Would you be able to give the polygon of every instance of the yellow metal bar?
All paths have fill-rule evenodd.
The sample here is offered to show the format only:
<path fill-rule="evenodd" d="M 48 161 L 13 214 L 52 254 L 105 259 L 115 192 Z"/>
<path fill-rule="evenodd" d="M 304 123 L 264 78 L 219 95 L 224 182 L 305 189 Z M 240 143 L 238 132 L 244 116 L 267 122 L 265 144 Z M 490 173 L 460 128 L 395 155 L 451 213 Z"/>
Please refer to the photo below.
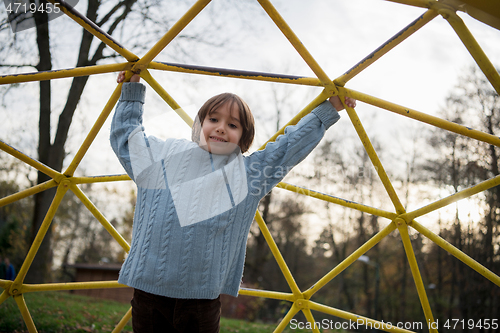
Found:
<path fill-rule="evenodd" d="M 141 71 L 141 77 L 143 77 L 146 81 L 171 108 L 192 128 L 193 121 L 190 117 L 179 105 L 164 89 L 150 74 L 148 70 Z"/>
<path fill-rule="evenodd" d="M 276 9 L 274 7 L 269 0 L 258 0 L 263 8 L 281 31 L 286 37 L 301 56 L 325 87 L 329 87 L 333 92 L 337 92 L 335 85 L 331 81 L 328 76 L 319 65 L 306 48 Z"/>
<path fill-rule="evenodd" d="M 294 76 L 288 75 L 237 70 L 222 68 L 218 68 L 198 66 L 179 64 L 172 64 L 160 62 L 152 62 L 148 65 L 148 69 L 152 69 L 176 72 L 223 77 L 261 81 L 283 83 L 313 86 L 322 86 L 322 85 L 318 78 Z"/>
<path fill-rule="evenodd" d="M 319 328 L 321 326 L 316 325 L 316 322 L 312 313 L 309 308 L 303 308 L 302 311 L 304 314 L 306 318 L 311 325 L 312 329 L 312 331 L 316 333 L 320 333 Z"/>
<path fill-rule="evenodd" d="M 386 218 L 390 220 L 395 219 L 398 215 L 394 213 L 379 209 L 368 206 L 344 199 L 339 198 L 331 195 L 326 194 L 287 183 L 281 182 L 276 185 L 277 188 L 281 188 L 289 191 L 308 196 L 343 206 L 349 208 L 355 209 L 361 211 L 374 215 Z"/>
<path fill-rule="evenodd" d="M 5 289 L 0 295 L 0 305 L 10 297 L 10 295 L 7 290 L 8 289 Z M 2 288 L 6 288 L 7 286 L 3 287 L 2 285 Z M 11 282 L 13 281 L 8 281 Z"/>
<path fill-rule="evenodd" d="M 368 329 L 373 328 L 388 332 L 409 333 L 415 333 L 415 332 L 393 326 L 387 322 L 381 322 L 365 317 L 345 311 L 329 307 L 312 301 L 308 301 L 308 307 L 309 309 L 321 312 L 332 315 L 339 318 L 345 319 L 349 322 L 346 324 L 356 323 L 355 328 L 356 329 L 364 328 Z M 346 325 L 345 330 L 352 328 L 352 326 Z"/>
<path fill-rule="evenodd" d="M 267 143 L 275 141 L 278 136 L 284 133 L 285 128 L 291 125 L 297 124 L 300 120 L 300 119 L 312 111 L 316 107 L 324 101 L 331 96 L 328 92 L 324 89 L 318 96 L 301 111 L 276 133 L 265 143 L 258 149 L 260 150 L 264 149 Z"/>
<path fill-rule="evenodd" d="M 112 175 L 100 176 L 78 177 L 72 177 L 71 179 L 73 183 L 77 184 L 94 183 L 105 182 L 124 181 L 128 181 L 132 179 L 127 175 L 125 174 L 121 175 Z"/>
<path fill-rule="evenodd" d="M 46 291 L 78 290 L 96 289 L 113 288 L 126 288 L 126 285 L 120 284 L 116 281 L 90 281 L 86 282 L 59 283 L 32 284 L 23 284 L 20 290 L 20 292 L 24 294 L 26 293 Z"/>
<path fill-rule="evenodd" d="M 466 13 L 473 18 L 494 28 L 500 31 L 500 2 L 485 1 L 477 0 L 461 0 L 454 3 L 454 9 Z"/>
<path fill-rule="evenodd" d="M 97 208 L 88 198 L 79 187 L 72 183 L 71 188 L 73 192 L 81 201 L 94 216 L 103 226 L 118 243 L 127 253 L 130 251 L 130 246 L 126 240 L 122 236 Z"/>
<path fill-rule="evenodd" d="M 478 65 L 490 82 L 498 94 L 500 94 L 500 75 L 494 66 L 488 58 L 476 40 L 462 20 L 456 13 L 451 10 L 442 9 L 438 12 L 448 21 Z"/>
<path fill-rule="evenodd" d="M 399 216 L 408 222 L 420 216 L 424 215 L 448 205 L 462 199 L 467 198 L 471 196 L 494 187 L 500 184 L 500 175 L 480 183 L 474 186 L 464 190 L 458 192 L 411 212 L 406 213 Z"/>
<path fill-rule="evenodd" d="M 290 321 L 300 310 L 300 308 L 295 304 L 297 303 L 293 303 L 291 308 L 273 332 L 274 333 L 279 333 L 283 331 L 286 327 Z"/>
<path fill-rule="evenodd" d="M 81 161 L 92 143 L 102 127 L 107 118 L 112 111 L 114 107 L 119 99 L 121 92 L 122 83 L 118 84 L 104 108 L 100 115 L 97 119 L 72 161 L 64 173 L 67 176 L 72 176 Z"/>
<path fill-rule="evenodd" d="M 61 2 L 57 0 L 47 0 L 50 2 L 55 5 L 55 4 L 68 16 L 112 49 L 125 58 L 130 62 L 137 61 L 139 58 L 134 54 L 122 46 L 109 35 L 93 22 L 72 7 Z"/>
<path fill-rule="evenodd" d="M 269 247 L 287 282 L 293 294 L 295 299 L 302 298 L 302 294 L 295 281 L 274 240 L 268 229 L 266 224 L 263 219 L 259 211 L 256 210 L 255 219 L 259 226 L 262 233 Z"/>
<path fill-rule="evenodd" d="M 117 325 L 113 330 L 112 333 L 118 333 L 122 331 L 125 326 L 129 321 L 132 317 L 132 308 L 129 308 L 129 309 L 127 312 Z"/>
<path fill-rule="evenodd" d="M 110 64 L 82 67 L 70 69 L 64 69 L 38 72 L 34 73 L 28 73 L 16 74 L 0 76 L 0 85 L 4 84 L 8 84 L 28 82 L 75 77 L 95 74 L 110 73 L 130 69 L 132 65 L 129 63 L 121 63 L 117 64 Z"/>
<path fill-rule="evenodd" d="M 396 218 L 395 223 L 399 230 L 401 237 L 408 261 L 412 274 L 419 298 L 427 321 L 427 323 L 435 323 L 434 318 L 430 306 L 423 281 L 420 273 L 409 235 L 408 230 L 408 226 L 404 220 L 400 218 Z M 439 331 L 431 325 L 428 332 L 435 333 Z"/>
<path fill-rule="evenodd" d="M 295 298 L 293 294 L 273 291 L 260 290 L 247 288 L 240 288 L 239 293 L 239 295 L 250 296 L 268 298 L 288 301 L 293 302 Z"/>
<path fill-rule="evenodd" d="M 132 69 L 133 72 L 139 72 L 147 68 L 148 64 L 176 37 L 208 4 L 211 0 L 198 0 L 168 31 L 141 59 L 136 62 Z"/>
<path fill-rule="evenodd" d="M 24 321 L 30 333 L 36 333 L 37 331 L 36 327 L 34 323 L 30 313 L 28 309 L 23 295 L 22 294 L 20 295 L 16 295 L 13 297 L 16 302 L 18 306 Z"/>
<path fill-rule="evenodd" d="M 315 293 L 348 267 L 358 259 L 362 255 L 378 243 L 389 234 L 396 229 L 396 225 L 392 222 L 380 231 L 365 243 L 356 250 L 333 269 L 323 277 L 309 289 L 303 293 L 305 299 L 310 299 L 313 294 Z"/>
<path fill-rule="evenodd" d="M 437 2 L 438 1 L 430 0 L 385 0 L 388 1 L 402 4 L 409 5 L 417 7 L 425 8 L 429 8 L 433 7 L 430 5 Z"/>
<path fill-rule="evenodd" d="M 428 23 L 439 14 L 433 10 L 429 10 L 411 23 L 401 31 L 395 35 L 366 57 L 356 65 L 341 76 L 333 81 L 338 85 L 343 86 L 354 77 L 402 42 Z"/>
<path fill-rule="evenodd" d="M 12 284 L 12 281 L 8 280 L 0 279 L 0 288 L 6 289 L 4 290 L 10 289 L 10 285 Z"/>
<path fill-rule="evenodd" d="M 37 252 L 44 238 L 46 233 L 50 226 L 57 209 L 70 185 L 69 181 L 65 179 L 58 185 L 57 191 L 53 200 L 41 225 L 35 238 L 25 259 L 11 288 L 11 294 L 15 295 L 18 294 L 22 284 Z"/>
<path fill-rule="evenodd" d="M 0 199 L 0 207 L 1 207 L 16 201 L 27 197 L 34 194 L 41 192 L 50 188 L 57 186 L 57 185 L 56 181 L 52 179 L 43 183 L 36 185 L 32 187 Z"/>
<path fill-rule="evenodd" d="M 28 156 L 16 149 L 11 146 L 0 140 L 0 148 L 7 153 L 27 164 L 33 167 L 39 171 L 45 174 L 59 182 L 64 176 L 60 173 L 55 170 L 32 158 Z"/>
<path fill-rule="evenodd" d="M 408 108 L 365 94 L 349 89 L 339 87 L 339 94 L 348 96 L 360 101 L 401 115 L 413 119 L 459 134 L 500 147 L 500 138 L 496 136 L 492 135 L 461 125 L 433 116 Z"/>
<path fill-rule="evenodd" d="M 495 284 L 500 287 L 500 277 L 455 247 L 449 243 L 445 240 L 414 220 L 409 225 L 432 241 L 443 249 L 457 258 Z"/>
<path fill-rule="evenodd" d="M 397 212 L 400 214 L 404 212 L 404 207 L 400 201 L 394 188 L 375 150 L 372 145 L 370 140 L 356 112 L 353 108 L 347 107 L 346 106 L 346 110 L 357 133 L 371 161 L 374 166 L 377 173 L 384 186 Z"/>

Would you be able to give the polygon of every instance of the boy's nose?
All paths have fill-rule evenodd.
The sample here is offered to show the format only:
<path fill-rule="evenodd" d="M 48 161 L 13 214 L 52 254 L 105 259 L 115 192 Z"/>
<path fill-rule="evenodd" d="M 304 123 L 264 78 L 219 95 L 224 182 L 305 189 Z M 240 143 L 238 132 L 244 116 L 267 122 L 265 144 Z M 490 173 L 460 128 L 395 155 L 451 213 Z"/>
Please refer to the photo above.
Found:
<path fill-rule="evenodd" d="M 217 127 L 216 131 L 220 133 L 225 133 L 225 130 L 223 125 L 221 125 Z"/>

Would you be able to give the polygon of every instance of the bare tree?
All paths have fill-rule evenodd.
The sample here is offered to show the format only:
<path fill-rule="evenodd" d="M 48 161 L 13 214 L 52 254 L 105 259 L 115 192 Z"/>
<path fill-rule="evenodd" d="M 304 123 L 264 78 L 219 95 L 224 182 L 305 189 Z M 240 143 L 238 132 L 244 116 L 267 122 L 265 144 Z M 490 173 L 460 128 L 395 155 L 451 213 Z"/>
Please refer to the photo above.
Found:
<path fill-rule="evenodd" d="M 118 34 L 127 38 L 127 47 L 130 43 L 133 52 L 152 46 L 147 43 L 159 38 L 161 34 L 165 33 L 176 19 L 168 14 L 173 12 L 172 8 L 179 4 L 187 5 L 185 0 L 170 1 L 167 5 L 164 1 L 146 0 L 118 0 L 105 2 L 97 0 L 88 0 L 87 5 L 86 17 L 111 36 Z M 52 124 L 56 110 L 52 99 L 53 91 L 51 81 L 39 81 L 38 161 L 58 171 L 62 170 L 64 159 L 67 155 L 66 144 L 75 111 L 88 81 L 88 76 L 74 77 L 67 93 L 66 102 L 58 114 L 58 124 Z M 40 72 L 52 70 L 55 59 L 52 54 L 56 45 L 55 40 L 59 32 L 51 32 L 53 21 L 49 22 L 47 12 L 37 12 L 33 16 L 36 27 L 28 31 L 33 33 L 33 39 L 28 38 L 24 33 L 23 38 L 11 33 L 5 18 L 0 24 L 0 54 L 5 59 L 10 59 L 10 63 L 5 62 L 0 66 L 9 69 L 22 69 L 33 68 Z M 77 50 L 75 67 L 92 66 L 118 56 L 87 30 L 82 30 L 80 42 Z M 52 250 L 51 246 L 52 230 L 50 227 L 29 271 L 26 282 L 41 283 L 50 279 L 50 270 L 52 262 Z M 189 42 L 185 44 L 174 44 L 174 50 L 179 57 L 194 53 L 186 51 L 198 42 L 218 46 L 224 43 L 208 35 L 214 31 L 216 28 L 195 30 L 189 35 L 181 35 L 177 37 Z M 55 189 L 53 188 L 35 195 L 33 219 L 31 227 L 32 240 L 34 239 L 47 213 L 55 194 Z M 38 171 L 37 184 L 43 183 L 51 178 Z M 32 39 L 36 41 L 36 49 L 31 48 Z M 56 126 L 55 135 L 52 130 Z"/>
<path fill-rule="evenodd" d="M 436 153 L 435 158 L 429 159 L 424 167 L 437 186 L 450 188 L 450 192 L 456 192 L 498 175 L 499 171 L 498 158 L 500 152 L 499 147 L 463 137 L 456 134 L 436 130 L 432 132 L 429 142 Z M 446 100 L 446 105 L 442 112 L 443 117 L 451 121 L 497 136 L 500 132 L 500 97 L 485 78 L 475 67 L 470 67 Z M 457 206 L 451 228 L 443 226 L 441 232 L 458 248 L 467 253 L 493 271 L 498 271 L 498 249 L 495 245 L 499 241 L 500 203 L 500 187 L 496 186 L 475 198 L 479 207 L 483 207 L 482 219 L 478 226 L 471 228 L 463 223 Z M 484 318 L 498 312 L 498 292 L 492 292 L 488 282 L 454 259 L 450 264 L 454 273 L 449 278 L 450 290 L 448 305 L 450 309 L 452 304 L 458 300 L 461 318 Z M 440 286 L 444 284 L 442 275 L 439 279 Z"/>

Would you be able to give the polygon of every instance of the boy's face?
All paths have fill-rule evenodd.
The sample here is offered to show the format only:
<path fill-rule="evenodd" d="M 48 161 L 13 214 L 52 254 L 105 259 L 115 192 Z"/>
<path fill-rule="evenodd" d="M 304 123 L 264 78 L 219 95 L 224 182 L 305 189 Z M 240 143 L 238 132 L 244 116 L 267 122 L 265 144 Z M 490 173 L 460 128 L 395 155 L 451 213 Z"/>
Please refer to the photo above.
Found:
<path fill-rule="evenodd" d="M 202 123 L 202 134 L 200 140 L 200 146 L 204 149 L 214 154 L 228 155 L 234 151 L 239 145 L 242 134 L 242 128 L 239 117 L 239 112 L 237 106 L 230 103 L 225 103 L 210 114 L 206 116 Z"/>

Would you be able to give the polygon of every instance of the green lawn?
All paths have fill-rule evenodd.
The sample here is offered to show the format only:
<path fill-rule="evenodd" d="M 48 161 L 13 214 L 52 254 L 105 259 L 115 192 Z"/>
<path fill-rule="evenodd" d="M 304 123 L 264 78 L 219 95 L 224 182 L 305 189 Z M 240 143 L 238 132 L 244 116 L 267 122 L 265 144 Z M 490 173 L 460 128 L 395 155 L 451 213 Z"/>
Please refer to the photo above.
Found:
<path fill-rule="evenodd" d="M 95 333 L 106 332 L 111 332 L 116 325 L 128 310 L 130 305 L 111 301 L 98 300 L 82 296 L 73 295 L 66 292 L 42 292 L 38 293 L 29 293 L 25 295 L 25 300 L 39 333 L 91 332 Z M 16 303 L 13 299 L 9 297 L 0 307 L 0 333 L 8 332 L 23 333 L 27 331 Z M 237 332 L 266 333 L 274 331 L 275 325 L 221 318 L 221 332 Z M 129 322 L 122 332 L 132 332 L 131 322 Z M 309 332 L 302 330 L 293 330 L 289 328 L 284 332 Z"/>

